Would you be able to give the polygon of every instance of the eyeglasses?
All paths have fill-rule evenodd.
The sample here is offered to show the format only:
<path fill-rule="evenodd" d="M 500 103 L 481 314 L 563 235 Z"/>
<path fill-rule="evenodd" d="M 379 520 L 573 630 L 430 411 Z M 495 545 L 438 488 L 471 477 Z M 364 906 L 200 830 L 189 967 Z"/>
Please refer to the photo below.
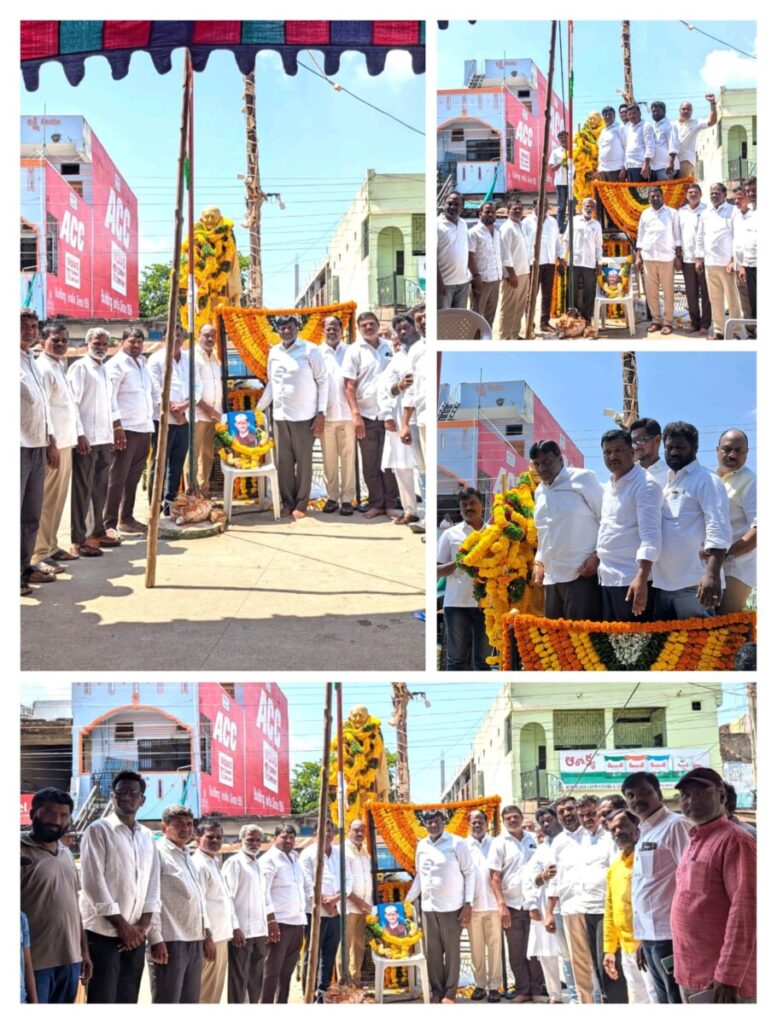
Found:
<path fill-rule="evenodd" d="M 648 435 L 637 437 L 632 435 L 631 440 L 632 447 L 642 446 L 648 443 L 652 438 Z"/>

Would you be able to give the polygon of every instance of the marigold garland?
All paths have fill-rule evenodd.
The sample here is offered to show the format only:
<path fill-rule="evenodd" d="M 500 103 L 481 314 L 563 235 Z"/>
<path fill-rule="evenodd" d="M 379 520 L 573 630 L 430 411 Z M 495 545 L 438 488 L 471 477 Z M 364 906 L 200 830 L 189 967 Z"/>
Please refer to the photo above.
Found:
<path fill-rule="evenodd" d="M 396 862 L 406 871 L 415 871 L 415 851 L 419 840 L 429 835 L 419 819 L 423 812 L 435 809 L 444 809 L 448 815 L 445 830 L 465 838 L 469 833 L 469 813 L 473 810 L 482 810 L 490 822 L 498 818 L 501 802 L 499 795 L 477 799 L 450 803 L 416 804 L 398 804 L 374 801 L 367 805 L 367 813 L 371 815 L 376 829 Z"/>
<path fill-rule="evenodd" d="M 604 125 L 603 117 L 597 112 L 590 113 L 583 126 L 575 133 L 573 145 L 573 160 L 575 173 L 573 184 L 574 197 L 578 203 L 582 203 L 583 199 L 593 196 L 593 176 L 596 172 L 598 167 L 598 140 Z"/>
<path fill-rule="evenodd" d="M 528 612 L 531 606 L 532 596 L 529 579 L 537 545 L 537 536 L 534 521 L 534 492 L 538 479 L 530 471 L 520 475 L 517 486 L 503 494 L 497 494 L 494 498 L 491 523 L 467 536 L 461 545 L 456 557 L 457 566 L 474 578 L 473 593 L 485 614 L 486 633 L 493 648 L 500 649 L 504 615 L 509 611 Z M 492 664 L 499 664 L 500 658 L 495 655 L 486 659 Z"/>
<path fill-rule="evenodd" d="M 215 428 L 214 444 L 223 462 L 234 468 L 241 469 L 248 469 L 257 468 L 261 466 L 268 451 L 274 446 L 274 442 L 270 439 L 266 431 L 261 430 L 261 426 L 264 421 L 261 413 L 256 411 L 257 437 L 258 444 L 254 446 L 247 446 L 239 443 L 229 432 L 227 425 L 223 423 L 216 423 Z"/>
<path fill-rule="evenodd" d="M 509 614 L 503 619 L 502 668 L 507 671 L 520 667 L 526 671 L 682 671 L 733 669 L 736 651 L 747 641 L 755 639 L 756 615 L 752 612 L 740 612 L 720 616 L 648 623 L 634 623 L 552 620 L 537 616 Z M 517 649 L 518 667 L 514 662 L 514 644 Z"/>
<path fill-rule="evenodd" d="M 668 206 L 676 209 L 684 204 L 687 187 L 693 182 L 693 178 L 681 178 L 663 182 L 646 182 L 642 184 L 631 182 L 609 182 L 598 179 L 592 183 L 594 191 L 600 198 L 607 212 L 618 228 L 630 236 L 632 241 L 636 240 L 639 220 L 642 213 L 648 206 L 648 188 L 660 187 L 664 196 L 664 203 Z"/>
<path fill-rule="evenodd" d="M 237 260 L 237 253 L 233 221 L 223 216 L 213 229 L 209 229 L 198 219 L 193 228 L 195 257 L 194 268 L 196 291 L 194 337 L 203 325 L 212 323 L 215 309 L 227 301 L 228 281 Z M 181 320 L 185 328 L 189 330 L 189 306 L 187 297 L 189 266 L 188 237 L 182 241 L 179 277 L 179 300 Z"/>
<path fill-rule="evenodd" d="M 345 824 L 346 830 L 354 819 L 363 819 L 368 805 L 375 798 L 379 772 L 385 763 L 385 751 L 380 719 L 370 716 L 358 727 L 348 719 L 343 722 L 343 766 L 346 790 Z M 328 780 L 331 818 L 335 823 L 339 823 L 337 800 L 337 740 L 332 742 Z"/>
<path fill-rule="evenodd" d="M 221 306 L 218 311 L 222 318 L 230 340 L 247 366 L 259 380 L 267 381 L 267 357 L 270 347 L 280 342 L 276 329 L 277 317 L 284 315 L 294 315 L 302 322 L 299 338 L 319 345 L 324 339 L 324 321 L 331 316 L 336 316 L 342 323 L 344 340 L 350 341 L 352 337 L 351 324 L 356 308 L 355 301 L 322 306 L 284 309 L 256 309 L 228 306 Z"/>

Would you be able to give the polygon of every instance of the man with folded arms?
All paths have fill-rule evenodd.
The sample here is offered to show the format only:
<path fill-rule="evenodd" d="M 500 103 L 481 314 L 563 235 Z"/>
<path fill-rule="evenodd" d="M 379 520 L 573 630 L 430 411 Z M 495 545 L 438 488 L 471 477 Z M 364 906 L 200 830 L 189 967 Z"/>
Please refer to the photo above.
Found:
<path fill-rule="evenodd" d="M 263 836 L 261 826 L 254 824 L 242 825 L 239 834 L 242 849 L 228 859 L 223 869 L 223 876 L 234 906 L 243 940 L 234 937 L 228 946 L 228 1002 L 234 1004 L 250 1003 L 255 1004 L 260 1001 L 267 930 L 267 924 L 259 859 Z"/>
<path fill-rule="evenodd" d="M 223 843 L 223 827 L 218 821 L 201 821 L 197 828 L 198 848 L 191 857 L 196 867 L 200 884 L 205 900 L 212 938 L 205 941 L 201 983 L 200 1003 L 220 1004 L 227 970 L 228 943 L 245 944 L 245 938 L 240 928 L 232 899 L 219 866 L 218 859 Z"/>
<path fill-rule="evenodd" d="M 160 871 L 155 842 L 151 831 L 135 819 L 145 800 L 146 780 L 133 771 L 122 771 L 113 778 L 111 787 L 115 811 L 88 826 L 81 839 L 80 854 L 82 887 L 80 895 L 80 906 L 91 957 L 95 969 L 88 995 L 89 1003 L 137 1003 L 143 970 L 146 939 L 154 914 L 160 911 Z"/>
<path fill-rule="evenodd" d="M 605 621 L 650 621 L 652 598 L 649 580 L 651 569 L 661 550 L 661 511 L 663 499 L 662 490 L 635 461 L 629 433 L 621 429 L 606 431 L 601 440 L 604 463 L 612 475 L 604 486 L 601 519 L 597 541 L 598 575 L 602 590 L 602 616 Z"/>

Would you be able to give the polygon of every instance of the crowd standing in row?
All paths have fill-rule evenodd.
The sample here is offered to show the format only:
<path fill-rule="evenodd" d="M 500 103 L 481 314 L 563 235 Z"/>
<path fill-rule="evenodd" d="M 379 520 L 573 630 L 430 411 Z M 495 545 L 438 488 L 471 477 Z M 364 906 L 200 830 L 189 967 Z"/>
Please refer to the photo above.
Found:
<path fill-rule="evenodd" d="M 542 589 L 545 617 L 554 619 L 637 622 L 673 620 L 743 611 L 756 582 L 757 507 L 756 474 L 747 466 L 748 436 L 736 427 L 723 432 L 717 443 L 717 469 L 712 472 L 698 462 L 699 430 L 685 422 L 668 423 L 663 429 L 653 418 L 636 419 L 629 430 L 608 430 L 601 438 L 603 460 L 611 475 L 603 487 L 592 470 L 566 466 L 558 443 L 542 439 L 531 446 L 529 456 L 540 480 L 534 495 L 538 544 L 532 571 L 532 584 Z M 438 577 L 447 577 L 444 604 L 448 671 L 487 670 L 488 644 L 483 613 L 472 595 L 472 580 L 456 566 L 456 553 L 466 536 L 484 525 L 483 498 L 473 487 L 458 493 L 461 522 L 443 532 L 438 542 Z M 659 456 L 663 441 L 665 460 Z"/>
<path fill-rule="evenodd" d="M 104 549 L 120 546 L 123 536 L 144 534 L 148 528 L 135 517 L 135 495 L 151 451 L 149 494 L 153 489 L 166 352 L 163 346 L 147 358 L 143 355 L 145 336 L 140 328 L 125 329 L 118 352 L 107 360 L 110 336 L 104 328 L 92 328 L 86 334 L 86 353 L 67 367 L 69 335 L 64 324 L 47 324 L 42 331 L 43 352 L 32 358 L 39 328 L 34 310 L 21 310 L 21 594 L 32 594 L 34 584 L 53 583 L 68 561 L 102 556 Z M 349 346 L 343 343 L 340 320 L 328 317 L 321 347 L 298 338 L 299 322 L 290 316 L 277 319 L 280 343 L 270 348 L 267 381 L 258 403 L 260 410 L 272 405 L 282 515 L 304 518 L 311 492 L 313 443 L 320 437 L 327 495 L 324 513 L 353 514 L 355 497 L 355 443 L 359 444 L 368 492 L 367 519 L 390 514 L 400 524 L 424 531 L 416 500 L 416 474 L 423 498 L 425 481 L 425 308 L 394 317 L 398 351 L 378 336 L 379 322 L 372 312 L 358 317 L 359 339 Z M 207 494 L 213 465 L 215 426 L 223 417 L 222 367 L 215 353 L 215 329 L 208 323 L 201 328 L 195 348 L 195 392 L 190 396 L 190 368 L 183 327 L 175 326 L 162 513 L 167 514 L 178 493 L 187 460 L 190 410 L 194 406 L 196 487 Z M 61 546 L 57 536 L 70 493 L 70 545 Z"/>
<path fill-rule="evenodd" d="M 484 812 L 471 811 L 466 840 L 445 831 L 446 813 L 439 808 L 424 815 L 427 836 L 416 844 L 415 876 L 406 899 L 420 902 L 432 1003 L 454 1003 L 460 983 L 462 929 L 468 932 L 475 985 L 471 1000 L 501 1000 L 503 935 L 515 987 L 503 995 L 518 1002 L 562 1003 L 561 971 L 572 1003 L 684 1003 L 703 992 L 705 1002 L 754 1002 L 756 991 L 756 832 L 735 816 L 736 794 L 712 768 L 695 767 L 677 782 L 681 815 L 667 809 L 657 776 L 640 770 L 624 779 L 620 792 L 603 797 L 567 795 L 538 808 L 530 831 L 517 804 L 502 807 L 502 832 L 491 836 Z M 240 831 L 241 850 L 221 864 L 222 824 L 206 819 L 196 827 L 198 850 L 188 850 L 196 829 L 190 810 L 177 804 L 163 811 L 161 841 L 135 819 L 144 801 L 145 783 L 141 775 L 124 771 L 112 780 L 114 811 L 88 827 L 81 840 L 80 876 L 70 851 L 60 841 L 71 823 L 72 798 L 56 789 L 39 790 L 32 803 L 32 829 L 21 838 L 22 1001 L 66 1003 L 75 1001 L 80 977 L 87 986 L 88 1003 L 137 1003 L 145 962 L 148 966 L 153 1003 L 219 1003 L 227 976 L 228 1003 L 286 1002 L 302 944 L 309 941 L 317 847 L 313 842 L 298 855 L 293 825 L 278 826 L 272 846 L 261 856 L 261 826 L 245 825 Z M 345 844 L 346 960 L 352 982 L 360 985 L 365 946 L 365 917 L 373 908 L 371 861 L 364 847 L 364 824 L 352 821 Z M 320 901 L 321 924 L 316 986 L 318 1002 L 332 981 L 340 941 L 341 853 L 331 821 L 326 828 Z M 305 952 L 302 965 L 303 988 L 310 965 Z"/>

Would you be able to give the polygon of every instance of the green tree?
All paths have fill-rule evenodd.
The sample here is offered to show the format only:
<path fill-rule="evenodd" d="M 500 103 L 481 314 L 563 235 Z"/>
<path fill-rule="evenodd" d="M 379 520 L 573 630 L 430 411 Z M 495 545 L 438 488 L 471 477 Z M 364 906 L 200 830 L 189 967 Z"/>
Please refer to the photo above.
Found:
<path fill-rule="evenodd" d="M 139 308 L 140 316 L 146 318 L 161 316 L 166 314 L 168 310 L 169 298 L 170 276 L 172 268 L 172 262 L 151 264 L 143 269 L 139 286 Z"/>
<path fill-rule="evenodd" d="M 321 766 L 319 762 L 304 761 L 293 768 L 291 782 L 291 811 L 293 815 L 316 809 L 319 803 Z"/>

